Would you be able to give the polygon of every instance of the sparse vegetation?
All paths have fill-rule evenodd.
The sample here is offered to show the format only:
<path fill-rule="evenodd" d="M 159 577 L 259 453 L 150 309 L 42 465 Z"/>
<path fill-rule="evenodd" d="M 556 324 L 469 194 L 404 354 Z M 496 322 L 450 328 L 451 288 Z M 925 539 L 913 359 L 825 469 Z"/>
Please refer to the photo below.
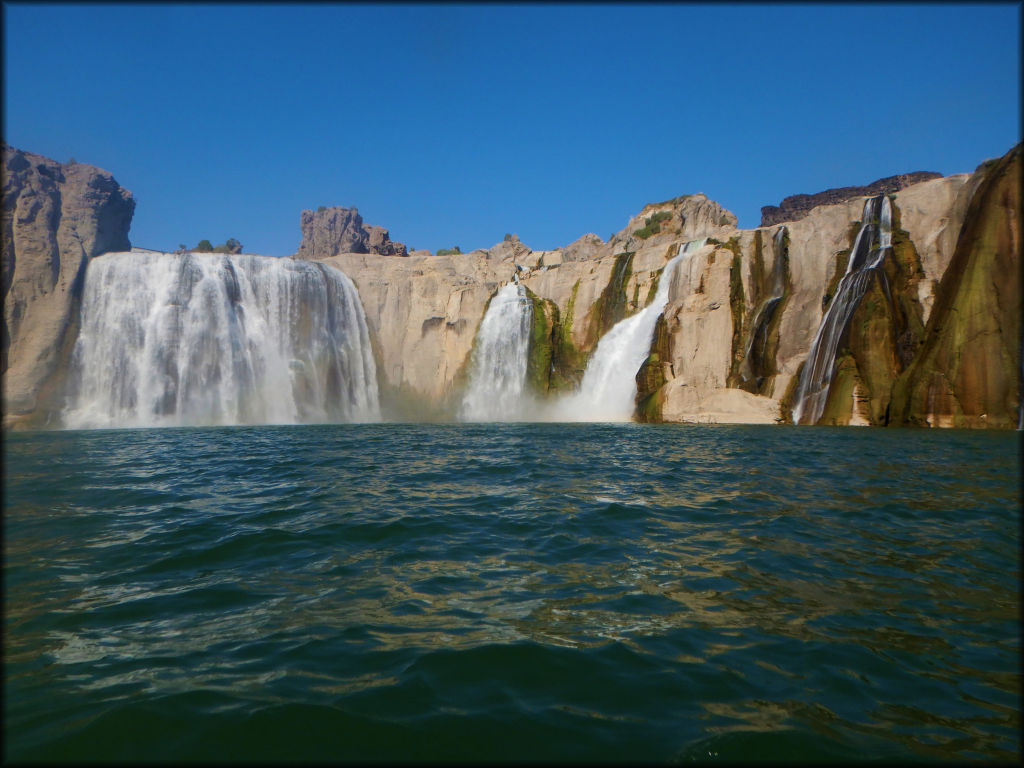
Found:
<path fill-rule="evenodd" d="M 236 238 L 228 238 L 226 242 L 216 247 L 212 245 L 210 240 L 206 239 L 200 240 L 194 250 L 195 252 L 208 253 L 219 253 L 232 254 L 241 253 L 243 246 Z M 180 248 L 185 249 L 184 244 Z"/>
<path fill-rule="evenodd" d="M 645 219 L 645 226 L 633 233 L 642 239 L 646 239 L 651 236 L 657 234 L 661 231 L 661 223 L 671 218 L 672 213 L 665 211 L 660 211 Z"/>
<path fill-rule="evenodd" d="M 322 205 L 318 206 L 317 211 L 319 213 L 326 211 L 326 207 L 327 206 Z"/>
<path fill-rule="evenodd" d="M 437 251 L 436 255 L 440 256 L 453 255 L 461 254 L 462 252 L 458 245 L 451 248 L 441 249 Z"/>

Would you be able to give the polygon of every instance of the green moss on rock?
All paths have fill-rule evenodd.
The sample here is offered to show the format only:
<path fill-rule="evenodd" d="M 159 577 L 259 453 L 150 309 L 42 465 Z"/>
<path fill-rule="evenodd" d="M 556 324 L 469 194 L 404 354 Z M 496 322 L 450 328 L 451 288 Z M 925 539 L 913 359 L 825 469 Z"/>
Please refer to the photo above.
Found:
<path fill-rule="evenodd" d="M 730 271 L 730 290 L 729 299 L 732 319 L 731 360 L 730 371 L 727 381 L 728 386 L 735 387 L 740 380 L 739 371 L 744 355 L 744 318 L 746 305 L 742 277 L 742 267 L 741 258 L 738 251 L 734 251 Z M 733 238 L 730 243 L 737 239 Z"/>
<path fill-rule="evenodd" d="M 628 316 L 628 299 L 626 287 L 632 274 L 632 264 L 634 252 L 624 252 L 616 255 L 614 264 L 609 282 L 588 312 L 587 331 L 584 346 L 586 350 L 593 349 L 599 339 L 618 322 Z"/>
<path fill-rule="evenodd" d="M 935 300 L 918 353 L 893 387 L 891 423 L 906 424 L 938 423 L 966 427 L 1017 427 L 1021 392 L 1021 236 L 1021 144 L 1012 150 L 982 171 L 984 175 L 970 201 L 954 254 L 937 288 Z"/>
<path fill-rule="evenodd" d="M 821 425 L 845 425 L 850 422 L 853 411 L 853 398 L 854 390 L 859 381 L 857 364 L 852 354 L 847 351 L 837 356 L 834 372 L 829 391 L 829 396 L 821 417 L 817 423 Z"/>
<path fill-rule="evenodd" d="M 563 322 L 557 306 L 553 301 L 539 297 L 527 287 L 525 292 L 532 303 L 532 321 L 527 366 L 527 386 L 536 393 L 542 396 L 573 389 L 578 385 L 585 367 L 585 360 L 571 340 L 571 318 L 578 282 L 567 309 L 568 324 Z"/>
<path fill-rule="evenodd" d="M 636 374 L 637 391 L 635 416 L 638 421 L 649 423 L 662 421 L 661 408 L 663 397 L 662 388 L 667 381 L 664 369 L 671 359 L 671 339 L 663 313 L 657 319 L 648 356 Z"/>

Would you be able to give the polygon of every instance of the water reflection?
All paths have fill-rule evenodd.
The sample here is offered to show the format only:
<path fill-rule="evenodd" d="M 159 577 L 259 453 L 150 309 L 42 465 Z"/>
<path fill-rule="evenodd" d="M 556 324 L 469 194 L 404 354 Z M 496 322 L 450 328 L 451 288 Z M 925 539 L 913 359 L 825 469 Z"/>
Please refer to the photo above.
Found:
<path fill-rule="evenodd" d="M 6 690 L 20 702 L 13 723 L 52 696 L 111 701 L 205 689 L 250 701 L 338 700 L 414 690 L 438 706 L 452 680 L 422 673 L 422 660 L 449 653 L 461 660 L 497 648 L 539 648 L 573 655 L 583 679 L 601 669 L 604 682 L 653 703 L 630 714 L 556 690 L 544 694 L 579 717 L 656 722 L 655 705 L 670 722 L 698 721 L 708 734 L 815 730 L 840 740 L 863 736 L 897 742 L 915 755 L 1007 755 L 1019 724 L 1019 511 L 1015 483 L 995 482 L 1018 457 L 1009 444 L 953 434 L 985 472 L 955 471 L 934 455 L 950 449 L 924 433 L 911 450 L 876 431 L 871 440 L 821 429 L 794 445 L 781 430 L 551 426 L 405 428 L 399 437 L 382 426 L 361 429 L 169 430 L 123 433 L 106 449 L 89 433 L 61 433 L 52 439 L 68 469 L 68 483 L 51 483 L 46 436 L 28 436 L 8 446 L 17 466 L 5 491 Z M 852 476 L 850 455 L 866 447 L 903 461 L 875 462 Z M 502 706 L 542 694 L 512 676 Z"/>

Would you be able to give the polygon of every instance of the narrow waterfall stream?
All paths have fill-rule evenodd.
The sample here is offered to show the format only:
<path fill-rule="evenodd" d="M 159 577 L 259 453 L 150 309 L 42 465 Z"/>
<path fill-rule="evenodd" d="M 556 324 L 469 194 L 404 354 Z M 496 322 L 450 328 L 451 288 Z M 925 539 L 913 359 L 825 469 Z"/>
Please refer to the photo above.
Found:
<path fill-rule="evenodd" d="M 126 252 L 106 254 L 89 262 L 86 275 L 79 336 L 72 355 L 63 425 L 72 428 L 181 425 L 339 422 L 380 420 L 378 385 L 364 312 L 354 285 L 343 272 L 316 262 L 248 255 L 143 253 Z"/>
<path fill-rule="evenodd" d="M 847 269 L 837 288 L 836 293 L 823 317 L 800 376 L 793 412 L 793 423 L 798 424 L 816 424 L 821 417 L 826 404 L 833 375 L 839 343 L 853 314 L 864 295 L 874 271 L 882 262 L 891 249 L 891 205 L 888 196 L 881 195 L 865 201 L 861 225 L 850 253 Z"/>
<path fill-rule="evenodd" d="M 464 421 L 513 421 L 528 418 L 525 388 L 532 317 L 532 304 L 524 287 L 514 280 L 501 288 L 491 300 L 474 341 L 468 387 L 459 410 L 459 418 Z"/>
<path fill-rule="evenodd" d="M 601 339 L 586 368 L 578 391 L 557 403 L 558 419 L 568 421 L 591 421 L 613 422 L 630 421 L 635 410 L 636 374 L 648 356 L 656 324 L 667 303 L 674 274 L 681 262 L 705 244 L 705 238 L 682 244 L 676 256 L 666 264 L 660 278 L 655 296 L 645 308 L 613 326 Z"/>
<path fill-rule="evenodd" d="M 767 347 L 769 339 L 768 332 L 776 312 L 785 294 L 786 263 L 788 258 L 786 251 L 786 226 L 781 226 L 773 236 L 773 259 L 771 293 L 759 306 L 751 323 L 752 330 L 740 370 L 740 376 L 744 382 L 757 379 L 767 362 Z"/>

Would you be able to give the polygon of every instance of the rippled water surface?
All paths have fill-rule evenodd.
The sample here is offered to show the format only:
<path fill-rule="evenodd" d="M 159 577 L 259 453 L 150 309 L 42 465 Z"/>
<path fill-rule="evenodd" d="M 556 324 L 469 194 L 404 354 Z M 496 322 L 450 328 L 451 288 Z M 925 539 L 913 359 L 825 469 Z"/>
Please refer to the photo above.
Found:
<path fill-rule="evenodd" d="M 1020 445 L 1017 433 L 693 425 L 377 425 L 15 433 L 4 436 L 4 749 L 6 759 L 143 760 L 600 760 L 625 761 L 981 759 L 1016 760 L 1020 754 Z"/>

